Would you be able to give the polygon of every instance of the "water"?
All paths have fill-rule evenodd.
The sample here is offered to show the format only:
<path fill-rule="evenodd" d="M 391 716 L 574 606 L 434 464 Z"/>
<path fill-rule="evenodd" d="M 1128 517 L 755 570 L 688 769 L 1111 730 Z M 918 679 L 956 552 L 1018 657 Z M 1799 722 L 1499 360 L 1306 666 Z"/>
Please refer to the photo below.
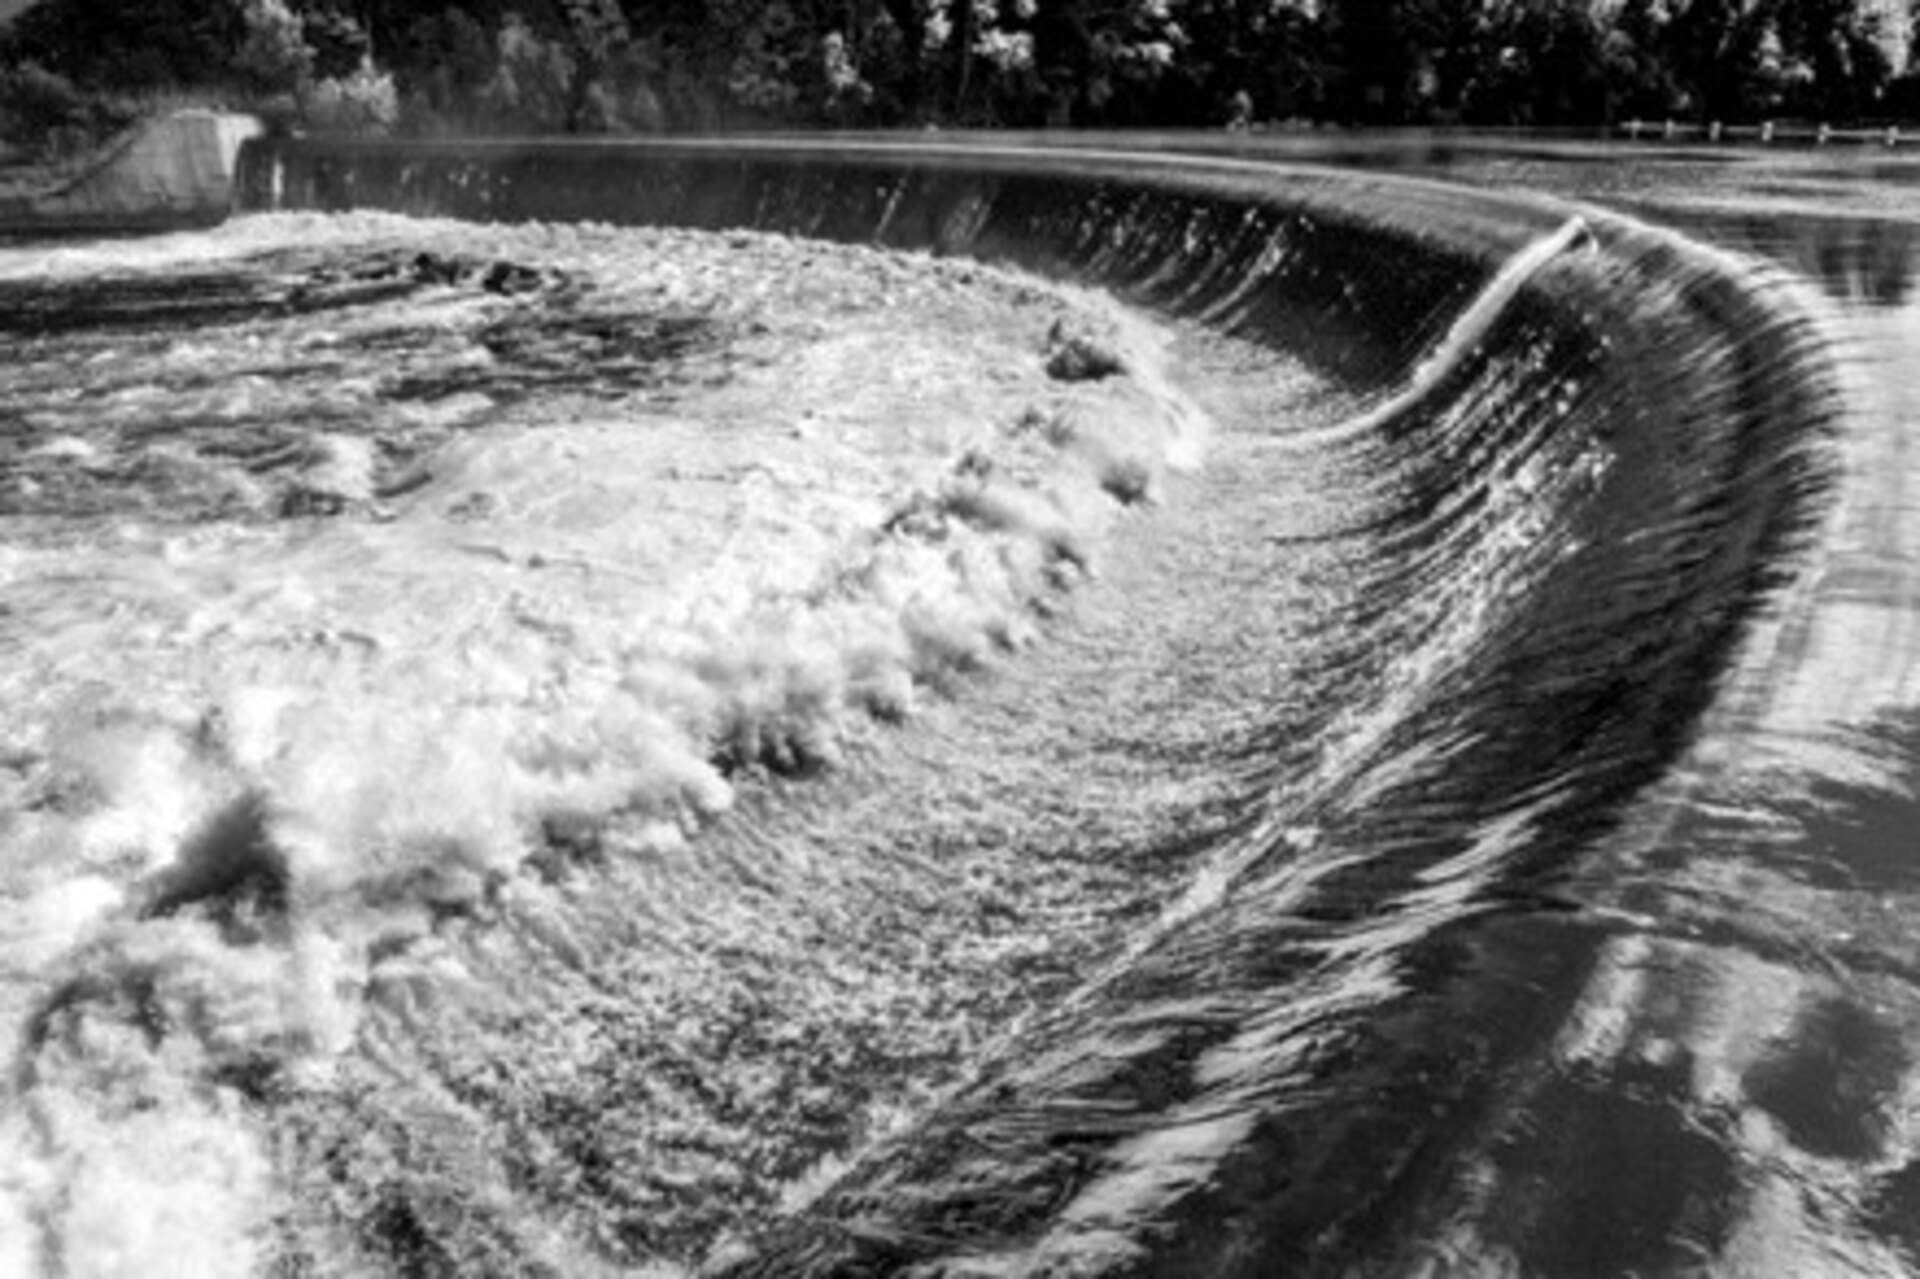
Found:
<path fill-rule="evenodd" d="M 1909 1201 L 1915 1010 L 1907 934 L 1913 884 L 1912 592 L 1908 428 L 1915 419 L 1920 318 L 1910 305 L 1915 227 L 1894 192 L 1853 166 L 1803 157 L 1773 169 L 1752 160 L 1711 176 L 1664 164 L 1563 169 L 1542 181 L 1642 211 L 1708 240 L 1779 263 L 1821 289 L 1847 407 L 1834 438 L 1838 475 L 1808 559 L 1728 673 L 1692 747 L 1569 882 L 1574 898 L 1612 924 L 1573 1012 L 1469 1156 L 1475 1188 L 1450 1203 L 1448 1233 L 1472 1254 L 1492 1237 L 1531 1269 L 1576 1270 L 1592 1255 L 1661 1270 L 1688 1266 L 1770 1273 L 1907 1273 L 1915 1263 Z M 1575 1172 L 1570 1148 L 1592 1153 Z"/>
<path fill-rule="evenodd" d="M 1706 257 L 1591 214 L 1547 216 L 1399 365 L 1333 352 L 1303 329 L 1298 353 L 991 270 L 778 240 L 569 226 L 487 229 L 366 214 L 253 216 L 208 234 L 4 254 L 6 576 L 4 1013 L 16 1066 L 0 1136 L 0 1271 L 27 1273 L 1112 1273 L 1904 1273 L 1913 1263 L 1916 1013 L 1906 935 L 1915 757 L 1903 429 L 1915 406 L 1912 235 L 1874 177 L 1786 165 L 1623 168 L 1525 156 L 1453 159 L 1453 180 L 1546 188 L 1686 229 Z M 1121 376 L 1064 382 L 1046 364 L 1076 332 L 1122 354 Z"/>
<path fill-rule="evenodd" d="M 1007 905 L 1000 849 L 934 855 L 925 848 L 989 841 L 980 815 L 1018 776 L 981 746 L 940 747 L 933 713 L 911 741 L 958 757 L 964 780 L 909 766 L 887 801 L 924 791 L 909 833 L 852 785 L 898 751 L 875 733 L 1035 644 L 1036 628 L 1101 561 L 1104 535 L 1195 457 L 1205 418 L 1158 375 L 1150 334 L 1106 304 L 1010 276 L 773 239 L 564 228 L 491 231 L 386 218 L 285 216 L 144 244 L 12 254 L 1 282 L 20 341 L 4 374 L 17 427 L 8 439 L 8 1022 L 18 1075 L 12 1154 L 53 1188 L 20 1187 L 45 1266 L 147 1273 L 195 1220 L 191 1270 L 338 1253 L 327 1234 L 364 1220 L 349 1196 L 384 1195 L 410 1215 L 439 1155 L 401 1158 L 390 1185 L 353 1156 L 320 1157 L 344 1129 L 418 1143 L 429 1116 L 480 1132 L 478 1150 L 445 1152 L 530 1214 L 598 1192 L 581 1233 L 627 1260 L 688 1252 L 949 1072 L 961 1044 L 1072 968 L 1148 890 L 1092 858 L 1039 874 Z M 1070 838 L 1145 839 L 1206 781 L 1157 776 L 1158 806 L 1101 795 L 1125 784 L 1088 768 L 1057 821 Z M 317 1218 L 275 1225 L 269 1168 Z M 1066 351 L 1117 355 L 1129 371 L 1099 378 L 1057 362 Z M 486 1242 L 417 1227 L 452 1257 Z M 127 1202 L 176 1205 L 157 1223 L 123 1218 Z M 851 1089 L 810 1055 L 826 1052 L 863 1075 Z"/>

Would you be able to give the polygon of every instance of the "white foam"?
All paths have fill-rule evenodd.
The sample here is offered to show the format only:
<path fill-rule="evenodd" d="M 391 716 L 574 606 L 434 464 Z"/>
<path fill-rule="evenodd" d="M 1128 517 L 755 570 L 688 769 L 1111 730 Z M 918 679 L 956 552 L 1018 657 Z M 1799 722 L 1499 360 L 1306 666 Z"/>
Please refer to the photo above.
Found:
<path fill-rule="evenodd" d="M 1101 302 L 978 271 L 959 289 L 950 268 L 860 251 L 589 228 L 483 229 L 358 216 L 251 219 L 221 232 L 57 253 L 39 273 L 186 269 L 294 247 L 460 248 L 593 273 L 605 291 L 769 321 L 748 372 L 671 410 L 560 397 L 501 412 L 426 458 L 405 490 L 381 500 L 374 432 L 332 428 L 307 438 L 302 484 L 347 504 L 341 519 L 201 525 L 37 522 L 0 563 L 9 599 L 0 690 L 13 714 L 0 745 L 23 760 L 21 805 L 7 813 L 0 958 L 10 1044 L 38 1073 L 5 1113 L 21 1161 L 0 1190 L 0 1248 L 53 1248 L 70 1274 L 223 1273 L 251 1268 L 267 1172 L 254 1121 L 212 1077 L 263 1058 L 315 1079 L 354 1036 L 365 994 L 444 911 L 471 908 L 541 847 L 543 822 L 625 814 L 630 847 L 672 847 L 727 811 L 735 796 L 724 766 L 831 767 L 852 719 L 910 714 L 917 700 L 1033 641 L 1039 605 L 1095 561 L 1103 528 L 1121 512 L 1111 473 L 1193 463 L 1205 421 L 1163 377 L 1147 330 Z M 314 343 L 310 324 L 198 334 L 190 360 L 212 382 L 246 360 L 338 359 L 360 324 L 474 325 L 477 314 L 426 300 L 338 321 L 342 343 Z M 1132 375 L 1068 389 L 1046 379 L 1040 341 L 1048 319 L 1072 311 L 1111 332 Z M 268 380 L 228 382 L 221 402 L 240 431 L 289 392 Z M 1026 410 L 1076 414 L 1074 449 L 1014 428 Z M 284 878 L 279 903 L 244 905 L 249 875 Z M 157 1042 L 135 1028 L 142 1007 L 165 1011 Z M 7 1221 L 39 1221 L 41 1244 L 18 1243 Z M 234 896 L 239 925 L 194 895 Z M 17 1126 L 24 1106 L 44 1113 L 31 1140 Z M 0 252 L 0 277 L 27 269 Z"/>

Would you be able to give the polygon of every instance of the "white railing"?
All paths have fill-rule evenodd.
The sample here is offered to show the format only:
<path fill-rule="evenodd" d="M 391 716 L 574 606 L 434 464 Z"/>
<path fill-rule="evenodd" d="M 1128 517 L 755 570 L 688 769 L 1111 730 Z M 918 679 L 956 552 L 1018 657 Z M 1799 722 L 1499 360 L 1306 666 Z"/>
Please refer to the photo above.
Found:
<path fill-rule="evenodd" d="M 1645 121 L 1636 119 L 1614 126 L 1614 135 L 1635 142 L 1692 143 L 1704 142 L 1711 145 L 1755 144 L 1765 146 L 1825 146 L 1834 145 L 1877 146 L 1892 150 L 1910 142 L 1920 142 L 1920 127 L 1905 131 L 1897 124 L 1837 128 L 1827 123 L 1803 121 L 1785 122 L 1765 121 L 1749 124 L 1726 124 L 1720 121 L 1686 122 L 1671 120 Z"/>

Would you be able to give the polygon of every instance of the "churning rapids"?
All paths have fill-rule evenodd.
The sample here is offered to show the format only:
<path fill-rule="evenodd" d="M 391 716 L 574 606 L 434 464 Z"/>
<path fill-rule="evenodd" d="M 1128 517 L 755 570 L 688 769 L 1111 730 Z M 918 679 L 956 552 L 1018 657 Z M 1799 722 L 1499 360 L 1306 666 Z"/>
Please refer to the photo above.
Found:
<path fill-rule="evenodd" d="M 1404 256 L 1341 241 L 1323 218 L 1244 211 L 1224 185 L 1183 210 L 1015 173 L 945 206 L 938 173 L 875 183 L 879 226 L 922 215 L 940 257 L 772 233 L 856 178 L 776 173 L 737 230 L 445 221 L 494 179 L 378 152 L 289 159 L 260 202 L 413 211 L 257 211 L 191 235 L 0 249 L 0 1043 L 0 1275 L 638 1275 L 1907 1274 L 1920 1263 L 1920 587 L 1907 429 L 1920 414 L 1919 220 L 1862 168 L 1456 155 L 1441 205 L 1473 184 L 1558 189 L 1519 221 L 1463 220 L 1484 268 L 1403 237 Z M 1057 262 L 997 250 L 1059 229 Z M 1184 245 L 1181 273 L 1144 243 Z"/>

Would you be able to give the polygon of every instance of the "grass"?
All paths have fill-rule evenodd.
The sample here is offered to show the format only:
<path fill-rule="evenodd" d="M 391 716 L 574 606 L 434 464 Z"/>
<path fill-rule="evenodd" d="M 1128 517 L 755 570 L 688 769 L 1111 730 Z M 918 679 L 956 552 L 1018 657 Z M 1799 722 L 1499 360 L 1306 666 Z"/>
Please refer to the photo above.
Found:
<path fill-rule="evenodd" d="M 25 197 L 62 185 L 83 173 L 96 150 L 77 155 L 52 157 L 0 140 L 0 201 Z"/>

